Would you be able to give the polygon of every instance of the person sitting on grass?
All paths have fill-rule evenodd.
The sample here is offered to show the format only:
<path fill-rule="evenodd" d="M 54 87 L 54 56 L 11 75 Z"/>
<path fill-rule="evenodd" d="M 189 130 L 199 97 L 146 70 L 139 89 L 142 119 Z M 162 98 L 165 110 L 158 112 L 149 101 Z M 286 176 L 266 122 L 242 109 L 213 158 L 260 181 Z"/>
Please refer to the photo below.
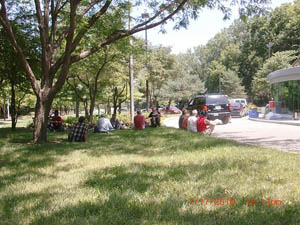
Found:
<path fill-rule="evenodd" d="M 78 123 L 75 124 L 71 130 L 68 137 L 68 141 L 73 142 L 71 141 L 75 141 L 86 142 L 88 139 L 88 125 L 84 123 L 85 119 L 85 117 L 81 116 L 79 119 Z"/>
<path fill-rule="evenodd" d="M 187 111 L 184 118 L 182 122 L 182 128 L 186 130 L 187 130 L 188 122 L 189 116 L 190 118 L 190 113 Z"/>
<path fill-rule="evenodd" d="M 97 125 L 95 127 L 94 132 L 107 133 L 108 133 L 113 130 L 115 129 L 113 128 L 109 119 L 107 119 L 105 114 L 103 114 L 99 117 L 101 118 L 97 121 Z"/>
<path fill-rule="evenodd" d="M 59 115 L 59 114 L 58 110 L 55 110 L 54 115 L 51 119 L 50 123 L 49 128 L 51 132 L 56 131 L 64 131 L 64 129 L 62 123 L 63 120 L 62 119 Z"/>
<path fill-rule="evenodd" d="M 154 107 L 152 107 L 152 111 L 149 115 L 148 118 L 152 119 L 151 120 L 151 127 L 160 127 L 160 117 L 161 115 L 159 111 Z"/>
<path fill-rule="evenodd" d="M 190 116 L 188 120 L 188 124 L 187 127 L 188 131 L 195 132 L 197 132 L 197 118 L 198 120 L 197 116 L 198 112 L 197 110 L 193 110 L 192 112 L 192 116 Z"/>
<path fill-rule="evenodd" d="M 124 128 L 122 124 L 119 119 L 118 119 L 116 114 L 114 113 L 111 118 L 110 121 L 111 124 L 114 129 L 122 129 Z"/>
<path fill-rule="evenodd" d="M 187 112 L 186 108 L 185 110 L 184 108 L 182 111 L 182 114 L 179 119 L 179 128 L 182 129 L 183 127 L 183 121 L 186 116 Z"/>
<path fill-rule="evenodd" d="M 142 115 L 140 109 L 139 111 L 138 109 L 137 114 L 134 118 L 134 126 L 136 129 L 140 129 L 141 130 L 145 129 L 145 117 Z"/>
<path fill-rule="evenodd" d="M 198 118 L 197 123 L 197 131 L 202 133 L 205 134 L 211 135 L 211 134 L 213 131 L 215 127 L 215 124 L 211 123 L 207 118 L 208 114 L 208 112 L 204 110 L 201 111 L 201 116 L 202 117 Z"/>

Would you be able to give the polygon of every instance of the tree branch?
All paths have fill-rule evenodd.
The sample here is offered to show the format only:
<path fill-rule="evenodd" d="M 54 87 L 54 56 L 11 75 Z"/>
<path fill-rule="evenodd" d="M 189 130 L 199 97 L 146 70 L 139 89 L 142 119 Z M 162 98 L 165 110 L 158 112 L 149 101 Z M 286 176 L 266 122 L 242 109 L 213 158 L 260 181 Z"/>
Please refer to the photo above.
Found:
<path fill-rule="evenodd" d="M 81 99 L 82 103 L 83 101 L 84 103 L 85 99 L 83 99 L 81 94 L 79 93 L 78 92 L 77 88 L 75 87 L 75 83 L 73 86 L 69 81 L 69 79 L 66 79 L 67 82 L 70 87 L 74 90 L 77 97 Z"/>
<path fill-rule="evenodd" d="M 84 16 L 92 7 L 98 3 L 102 2 L 104 0 L 96 0 L 92 2 L 91 2 L 82 13 L 81 16 Z"/>
<path fill-rule="evenodd" d="M 74 36 L 76 25 L 76 11 L 77 7 L 80 2 L 80 0 L 72 0 L 70 3 L 70 9 L 71 7 L 70 16 L 70 28 L 66 39 L 66 43 L 65 52 L 63 56 L 63 65 L 59 76 L 56 82 L 51 90 L 51 95 L 54 96 L 57 92 L 63 85 L 65 81 L 71 64 L 72 42 Z"/>
<path fill-rule="evenodd" d="M 147 21 L 140 24 L 129 30 L 118 31 L 109 36 L 109 38 L 104 41 L 98 45 L 98 46 L 85 51 L 77 55 L 72 56 L 71 61 L 71 63 L 74 63 L 83 59 L 93 54 L 103 47 L 112 43 L 122 38 L 127 37 L 131 35 L 147 29 L 150 29 L 159 25 L 163 23 L 169 19 L 173 16 L 184 7 L 184 5 L 190 0 L 182 0 L 182 2 L 178 5 L 176 9 L 167 16 L 163 18 L 159 21 L 145 26 L 142 26 L 152 21 L 160 15 L 156 14 Z M 172 4 L 171 4 L 167 6 L 169 7 L 165 7 L 164 10 L 168 10 L 167 9 L 172 6 Z M 161 9 L 159 12 L 162 13 Z"/>
<path fill-rule="evenodd" d="M 20 61 L 23 66 L 26 73 L 31 83 L 33 90 L 37 96 L 39 96 L 40 90 L 40 88 L 32 70 L 22 50 L 18 44 L 15 38 L 10 22 L 9 22 L 6 10 L 5 4 L 5 0 L 0 0 L 1 5 L 0 16 L 0 22 L 3 27 L 8 34 L 9 38 L 10 41 L 15 52 L 19 58 Z"/>
<path fill-rule="evenodd" d="M 112 2 L 112 0 L 107 0 L 103 7 L 95 14 L 94 14 L 88 22 L 89 23 L 85 26 L 79 31 L 72 44 L 72 50 L 73 52 L 83 37 L 86 33 L 95 23 L 101 16 L 105 14 L 109 7 Z"/>

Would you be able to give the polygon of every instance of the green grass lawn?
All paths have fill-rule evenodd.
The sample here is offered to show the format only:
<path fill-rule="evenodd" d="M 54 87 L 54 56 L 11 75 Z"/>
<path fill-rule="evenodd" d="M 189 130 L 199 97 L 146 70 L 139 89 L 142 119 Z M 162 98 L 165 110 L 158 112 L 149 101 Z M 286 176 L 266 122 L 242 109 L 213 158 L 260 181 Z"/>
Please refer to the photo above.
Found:
<path fill-rule="evenodd" d="M 30 224 L 34 225 L 75 224 L 81 225 L 90 224 L 116 225 L 125 224 L 161 224 L 165 225 L 186 224 L 205 225 L 225 224 L 232 225 L 255 224 L 259 225 L 274 224 L 282 225 L 291 224 L 300 224 L 300 197 L 299 193 L 300 183 L 300 155 L 282 152 L 277 150 L 255 147 L 174 129 L 160 128 L 141 131 L 129 130 L 117 131 L 108 135 L 104 134 L 90 134 L 88 143 L 66 143 L 67 133 L 49 133 L 50 143 L 43 145 L 34 145 L 29 142 L 33 132 L 21 128 L 14 133 L 7 129 L 0 129 L 0 224 Z M 272 207 L 268 205 L 268 199 L 277 200 Z M 235 200 L 234 204 L 230 205 L 230 199 Z M 246 201 L 248 197 L 250 201 L 248 206 Z M 251 205 L 252 197 L 255 202 Z M 265 199 L 264 206 L 261 199 Z"/>

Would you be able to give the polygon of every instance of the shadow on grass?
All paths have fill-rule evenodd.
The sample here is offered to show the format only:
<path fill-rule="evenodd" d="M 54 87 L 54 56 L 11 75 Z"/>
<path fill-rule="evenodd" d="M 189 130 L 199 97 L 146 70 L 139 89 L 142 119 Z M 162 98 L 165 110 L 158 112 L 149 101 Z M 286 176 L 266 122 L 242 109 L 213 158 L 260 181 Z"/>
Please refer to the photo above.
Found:
<path fill-rule="evenodd" d="M 187 202 L 183 200 L 179 200 L 176 197 L 167 199 L 161 202 L 145 203 L 141 204 L 131 199 L 130 197 L 118 194 L 112 194 L 108 200 L 104 202 L 92 203 L 83 203 L 73 206 L 67 207 L 59 211 L 48 217 L 43 217 L 31 223 L 36 225 L 41 224 L 65 224 L 64 216 L 69 219 L 67 224 L 76 224 L 80 225 L 87 224 L 123 225 L 148 224 L 192 224 L 197 225 L 201 224 L 212 225 L 237 225 L 272 224 L 276 225 L 289 224 L 299 224 L 298 214 L 300 206 L 299 205 L 268 208 L 255 208 L 251 209 L 246 212 L 242 212 L 236 207 L 225 206 L 211 211 L 205 210 L 195 213 L 191 208 L 199 206 L 188 206 L 188 210 L 179 210 Z"/>
<path fill-rule="evenodd" d="M 296 203 L 270 207 L 267 204 L 263 205 L 258 202 L 255 206 L 247 206 L 246 201 L 246 197 L 239 194 L 234 194 L 227 197 L 236 199 L 233 206 L 228 205 L 212 207 L 210 202 L 207 204 L 190 205 L 190 198 L 200 196 L 188 196 L 187 192 L 178 193 L 173 190 L 172 187 L 166 188 L 166 182 L 174 181 L 174 176 L 183 189 L 189 189 L 188 182 L 190 178 L 187 174 L 194 173 L 198 173 L 203 179 L 207 179 L 217 170 L 229 168 L 238 164 L 240 168 L 243 168 L 248 171 L 252 169 L 251 164 L 242 165 L 243 161 L 236 160 L 228 164 L 224 163 L 219 167 L 208 163 L 201 171 L 201 166 L 193 165 L 168 167 L 166 166 L 150 166 L 135 164 L 128 166 L 120 166 L 113 168 L 94 172 L 81 186 L 97 190 L 100 192 L 109 191 L 109 196 L 107 200 L 98 199 L 92 202 L 87 201 L 68 206 L 45 217 L 36 218 L 31 224 L 104 224 L 108 225 L 119 224 L 126 224 L 130 225 L 139 224 L 202 224 L 213 225 L 218 224 L 223 225 L 274 224 L 278 225 L 287 224 L 299 224 L 299 219 L 300 205 Z M 208 191 L 204 197 L 211 198 L 224 198 L 224 189 L 216 187 L 215 189 Z M 267 190 L 258 188 L 253 195 L 257 200 L 261 199 Z M 154 184 L 159 188 L 154 190 Z M 198 188 L 205 189 L 205 187 L 196 187 Z M 209 187 L 209 183 L 205 184 Z"/>
<path fill-rule="evenodd" d="M 268 164 L 267 159 L 254 158 L 245 160 L 246 158 L 225 160 L 221 158 L 215 157 L 199 163 L 181 164 L 177 163 L 166 165 L 150 161 L 146 164 L 138 163 L 92 171 L 89 175 L 78 187 L 76 191 L 87 188 L 99 198 L 92 200 L 80 199 L 65 207 L 61 208 L 50 201 L 50 197 L 57 197 L 47 192 L 42 192 L 35 194 L 11 194 L 2 195 L 0 199 L 0 218 L 1 224 L 19 224 L 18 220 L 29 221 L 28 224 L 138 224 L 231 224 L 241 225 L 246 224 L 295 224 L 299 223 L 300 204 L 294 203 L 271 207 L 258 205 L 250 207 L 245 206 L 245 197 L 240 192 L 227 196 L 235 198 L 237 204 L 233 207 L 227 206 L 212 208 L 205 205 L 190 205 L 190 200 L 192 193 L 206 192 L 204 197 L 215 198 L 224 198 L 224 182 L 230 183 L 233 187 L 238 183 L 242 182 L 237 175 L 228 176 L 220 183 L 214 179 L 218 177 L 219 171 L 225 171 L 234 168 L 241 174 L 252 178 L 264 170 L 263 165 Z M 62 155 L 67 155 L 75 151 L 82 151 L 82 153 L 97 157 L 108 155 L 135 154 L 147 157 L 164 155 L 166 156 L 184 152 L 203 152 L 220 147 L 238 145 L 237 143 L 203 136 L 173 129 L 160 128 L 141 131 L 128 130 L 115 132 L 108 135 L 104 134 L 90 134 L 89 143 L 69 143 L 65 141 L 67 134 L 63 133 L 50 134 L 50 140 L 56 140 L 58 144 L 50 143 L 43 145 L 23 145 L 10 143 L 15 139 L 8 134 L 2 138 L 8 141 L 7 148 L 1 148 L 1 154 L 0 169 L 4 168 L 10 171 L 9 175 L 1 175 L 0 184 L 0 190 L 17 182 L 28 181 L 33 182 L 37 179 L 42 179 L 44 175 L 38 169 L 55 165 Z M 270 190 L 258 186 L 251 197 L 260 198 Z M 288 182 L 286 178 L 279 181 L 264 179 L 260 180 L 265 183 L 284 184 Z M 22 130 L 19 140 L 25 143 L 28 133 Z M 100 198 L 96 193 L 108 193 L 107 199 Z M 199 181 L 203 181 L 195 186 L 190 186 Z"/>

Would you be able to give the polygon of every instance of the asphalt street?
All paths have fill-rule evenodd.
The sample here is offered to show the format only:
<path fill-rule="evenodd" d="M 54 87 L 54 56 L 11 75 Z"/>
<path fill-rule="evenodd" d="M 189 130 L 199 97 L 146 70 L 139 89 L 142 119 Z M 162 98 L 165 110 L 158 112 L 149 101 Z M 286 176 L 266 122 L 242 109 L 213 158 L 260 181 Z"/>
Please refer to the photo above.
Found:
<path fill-rule="evenodd" d="M 228 139 L 234 140 L 245 143 L 253 145 L 263 146 L 275 148 L 291 152 L 300 153 L 300 126 L 296 126 L 280 124 L 276 124 L 260 122 L 248 120 L 248 116 L 243 118 L 232 118 L 231 123 L 224 125 L 217 125 L 214 132 L 212 136 Z M 171 118 L 167 118 L 164 122 L 167 127 L 171 127 L 178 128 L 178 121 L 179 117 L 175 117 Z"/>

